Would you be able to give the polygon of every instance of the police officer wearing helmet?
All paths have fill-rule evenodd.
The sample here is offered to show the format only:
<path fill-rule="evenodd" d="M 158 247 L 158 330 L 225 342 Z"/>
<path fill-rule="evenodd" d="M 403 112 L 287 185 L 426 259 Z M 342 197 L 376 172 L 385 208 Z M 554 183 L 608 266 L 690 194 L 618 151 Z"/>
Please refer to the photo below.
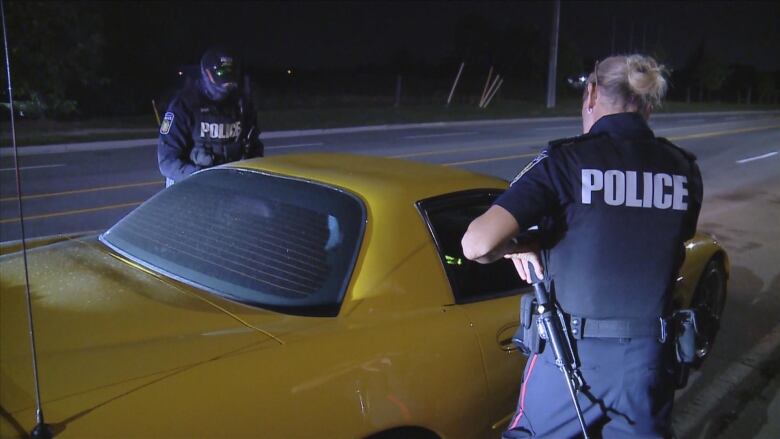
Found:
<path fill-rule="evenodd" d="M 649 56 L 613 56 L 597 63 L 585 86 L 582 109 L 583 136 L 553 141 L 516 177 L 507 191 L 486 212 L 471 223 L 462 241 L 465 257 L 485 263 L 504 257 L 512 259 L 522 279 L 529 279 L 527 263 L 531 262 L 568 322 L 568 335 L 579 361 L 585 387 L 578 395 L 588 432 L 600 437 L 670 437 L 669 420 L 675 387 L 670 364 L 671 343 L 662 324 L 673 310 L 672 289 L 684 256 L 684 242 L 694 236 L 702 199 L 702 179 L 693 155 L 654 134 L 646 123 L 653 109 L 658 106 L 667 88 L 663 67 Z M 564 378 L 554 362 L 552 349 L 545 347 L 527 361 L 517 411 L 503 437 L 577 437 L 582 433 Z M 517 235 L 538 224 L 541 238 L 530 244 L 518 244 Z"/>
<path fill-rule="evenodd" d="M 168 186 L 185 178 L 198 170 L 237 160 L 263 156 L 263 146 L 258 138 L 257 115 L 245 86 L 239 86 L 242 76 L 239 62 L 228 50 L 213 47 L 204 54 L 200 63 L 200 78 L 185 86 L 171 102 L 161 124 L 158 145 L 158 163 L 160 171 L 166 178 Z"/>

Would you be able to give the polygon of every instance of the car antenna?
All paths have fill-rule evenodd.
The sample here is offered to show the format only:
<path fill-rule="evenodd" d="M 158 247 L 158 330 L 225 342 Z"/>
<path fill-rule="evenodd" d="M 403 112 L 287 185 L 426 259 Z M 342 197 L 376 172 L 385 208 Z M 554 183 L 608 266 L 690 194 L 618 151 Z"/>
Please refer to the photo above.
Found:
<path fill-rule="evenodd" d="M 36 425 L 29 435 L 33 438 L 38 439 L 48 439 L 52 437 L 52 430 L 44 421 L 39 385 L 39 379 L 32 308 L 26 245 L 23 210 L 22 211 L 21 181 L 15 132 L 12 86 L 6 22 L 4 1 L 0 0 L 0 15 L 2 19 L 3 37 L 9 100 L 11 136 L 12 141 L 18 205 L 21 228 L 21 236 L 27 305 L 28 322 L 31 347 L 36 409 Z"/>

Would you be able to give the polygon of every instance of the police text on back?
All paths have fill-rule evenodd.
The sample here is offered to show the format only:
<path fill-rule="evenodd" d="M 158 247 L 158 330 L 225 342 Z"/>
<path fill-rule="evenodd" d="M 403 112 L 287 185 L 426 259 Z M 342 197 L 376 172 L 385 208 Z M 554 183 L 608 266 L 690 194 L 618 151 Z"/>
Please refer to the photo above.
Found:
<path fill-rule="evenodd" d="M 687 177 L 679 175 L 660 173 L 614 170 L 582 169 L 581 179 L 582 183 L 581 195 L 582 204 L 591 204 L 594 192 L 602 192 L 606 205 L 664 209 L 686 210 L 688 206 L 687 201 L 688 192 L 687 187 Z"/>

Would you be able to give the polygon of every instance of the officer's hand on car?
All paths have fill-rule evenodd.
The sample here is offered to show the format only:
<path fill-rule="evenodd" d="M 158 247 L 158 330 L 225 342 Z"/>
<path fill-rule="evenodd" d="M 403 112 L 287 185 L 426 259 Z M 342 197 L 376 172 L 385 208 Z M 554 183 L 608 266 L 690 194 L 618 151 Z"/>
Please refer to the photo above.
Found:
<path fill-rule="evenodd" d="M 214 155 L 210 152 L 202 148 L 196 148 L 191 151 L 190 157 L 191 161 L 196 165 L 204 167 L 209 167 L 215 165 Z"/>
<path fill-rule="evenodd" d="M 520 277 L 529 284 L 532 283 L 530 274 L 528 270 L 528 263 L 533 264 L 535 273 L 538 279 L 543 279 L 543 267 L 539 257 L 538 251 L 531 251 L 529 252 L 515 253 L 503 255 L 505 259 L 511 259 Z"/>

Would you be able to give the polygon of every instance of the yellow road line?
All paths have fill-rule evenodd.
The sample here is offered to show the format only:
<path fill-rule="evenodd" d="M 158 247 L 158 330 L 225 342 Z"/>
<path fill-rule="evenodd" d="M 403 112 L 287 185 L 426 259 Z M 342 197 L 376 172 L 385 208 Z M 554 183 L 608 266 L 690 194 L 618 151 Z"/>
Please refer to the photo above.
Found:
<path fill-rule="evenodd" d="M 699 129 L 705 127 L 713 127 L 713 125 L 723 125 L 728 124 L 739 123 L 740 121 L 733 120 L 735 121 L 726 121 L 705 123 L 701 124 L 672 127 L 659 128 L 653 130 L 657 135 L 671 131 L 688 130 Z M 772 117 L 758 120 L 757 122 L 775 122 L 780 121 L 780 118 L 776 117 Z"/>
<path fill-rule="evenodd" d="M 520 142 L 515 142 L 486 146 L 482 146 L 459 148 L 432 150 L 413 153 L 404 154 L 389 156 L 391 158 L 405 158 L 438 155 L 450 153 L 461 152 L 482 151 L 486 150 L 501 149 L 516 147 L 541 145 L 546 144 L 546 140 L 542 139 L 531 140 Z"/>
<path fill-rule="evenodd" d="M 104 206 L 99 207 L 82 209 L 44 214 L 39 215 L 25 216 L 25 221 L 35 220 L 63 216 L 94 212 L 98 211 L 122 208 L 139 206 L 144 201 L 142 201 L 128 203 Z M 0 220 L 0 224 L 5 224 L 19 221 L 18 217 L 14 218 L 11 218 Z"/>
<path fill-rule="evenodd" d="M 691 139 L 713 137 L 717 136 L 741 133 L 755 131 L 777 128 L 780 128 L 780 124 L 766 126 L 745 128 L 730 130 L 718 131 L 706 133 L 702 133 L 683 136 L 669 137 L 669 141 L 675 141 Z"/>
<path fill-rule="evenodd" d="M 446 163 L 442 164 L 445 166 L 456 166 L 468 164 L 483 163 L 485 162 L 498 161 L 518 158 L 538 156 L 538 153 L 534 153 L 522 154 L 490 158 L 465 161 Z"/>
<path fill-rule="evenodd" d="M 74 190 L 51 193 L 47 193 L 31 195 L 26 195 L 22 197 L 22 200 L 28 200 L 44 198 L 67 195 L 86 193 L 120 189 L 156 185 L 164 185 L 164 180 L 154 180 L 156 181 L 151 181 L 136 183 L 98 187 L 86 189 Z M 8 197 L 0 198 L 0 202 L 16 201 L 19 198 L 15 197 Z"/>
<path fill-rule="evenodd" d="M 668 140 L 675 141 L 698 138 L 702 138 L 733 134 L 770 129 L 776 128 L 780 128 L 780 125 L 771 125 L 769 126 L 757 127 L 729 130 L 697 134 L 685 136 L 671 137 Z M 474 160 L 446 163 L 442 164 L 445 166 L 456 166 L 470 164 L 489 162 L 536 156 L 539 153 L 532 153 L 528 154 L 512 155 L 506 156 Z"/>

